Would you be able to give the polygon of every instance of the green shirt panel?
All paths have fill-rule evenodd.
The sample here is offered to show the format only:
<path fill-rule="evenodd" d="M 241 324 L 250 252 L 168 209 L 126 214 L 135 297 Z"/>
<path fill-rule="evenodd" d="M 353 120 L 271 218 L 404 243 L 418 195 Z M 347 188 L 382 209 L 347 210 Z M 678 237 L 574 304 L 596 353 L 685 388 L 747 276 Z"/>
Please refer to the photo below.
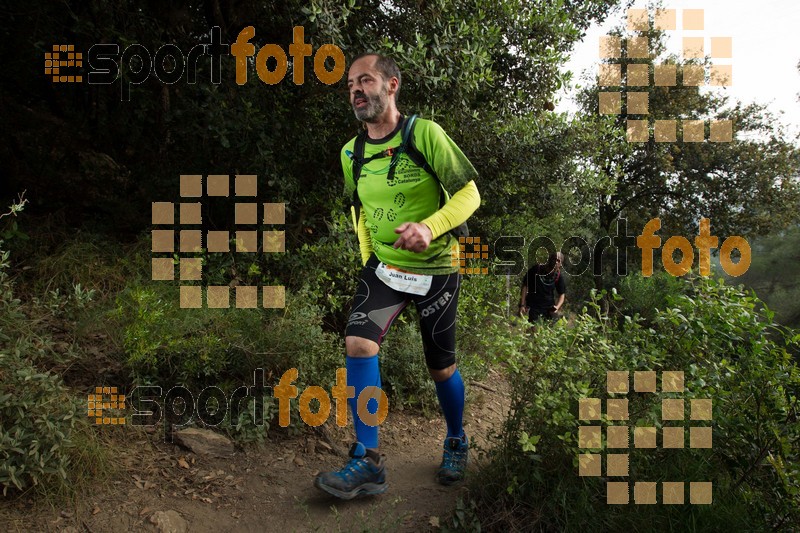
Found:
<path fill-rule="evenodd" d="M 458 266 L 454 266 L 452 258 L 458 259 L 458 242 L 449 232 L 434 240 L 425 252 L 417 253 L 392 247 L 398 236 L 394 231 L 403 222 L 420 222 L 439 210 L 440 188 L 435 178 L 413 163 L 405 153 L 398 158 L 393 181 L 388 180 L 391 157 L 377 158 L 363 166 L 358 183 L 358 194 L 366 215 L 365 220 L 375 254 L 382 262 L 422 274 L 448 274 L 458 271 Z M 456 192 L 477 177 L 477 172 L 464 154 L 439 125 L 429 120 L 417 119 L 414 129 L 414 142 L 450 193 Z M 367 138 L 364 148 L 365 159 L 388 148 L 400 146 L 402 137 L 399 125 L 397 130 L 385 138 L 376 140 Z M 345 194 L 352 198 L 353 188 L 353 162 L 345 152 L 354 151 L 355 141 L 354 137 L 342 149 L 341 155 Z"/>
<path fill-rule="evenodd" d="M 373 250 L 382 262 L 418 273 L 431 274 L 453 273 L 459 270 L 453 264 L 453 258 L 458 259 L 458 242 L 449 232 L 434 240 L 426 251 L 419 253 L 392 248 L 399 235 L 393 231 L 404 222 L 421 222 L 440 208 L 440 189 L 436 179 L 412 162 L 405 153 L 398 158 L 393 181 L 388 179 L 391 157 L 379 158 L 369 162 L 362 169 L 358 184 L 359 196 L 366 216 L 365 223 L 371 237 Z M 417 119 L 413 132 L 415 144 L 438 176 L 448 192 L 452 194 L 477 177 L 477 172 L 463 153 L 438 124 L 424 119 Z M 399 128 L 387 137 L 378 140 L 366 139 L 364 159 L 391 147 L 401 145 L 401 132 Z M 355 137 L 342 148 L 341 158 L 345 182 L 345 194 L 351 198 L 354 187 L 351 159 L 346 155 L 346 149 L 354 153 Z"/>

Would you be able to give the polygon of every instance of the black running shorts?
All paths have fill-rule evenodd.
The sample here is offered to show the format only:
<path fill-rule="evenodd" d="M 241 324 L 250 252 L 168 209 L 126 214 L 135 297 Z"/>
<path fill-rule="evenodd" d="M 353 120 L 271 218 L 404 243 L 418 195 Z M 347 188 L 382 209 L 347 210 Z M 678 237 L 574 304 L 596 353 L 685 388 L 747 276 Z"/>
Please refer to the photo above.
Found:
<path fill-rule="evenodd" d="M 354 336 L 369 339 L 380 345 L 392 322 L 412 300 L 418 310 L 424 351 L 427 366 L 437 371 L 455 364 L 456 318 L 460 277 L 458 273 L 438 275 L 434 275 L 429 292 L 424 296 L 400 292 L 389 287 L 375 275 L 375 271 L 380 262 L 373 253 L 362 270 L 346 330 L 346 336 Z"/>
<path fill-rule="evenodd" d="M 557 316 L 552 313 L 552 310 L 541 310 L 539 309 L 535 310 L 531 308 L 529 311 L 528 319 L 530 323 L 534 323 L 536 321 L 550 321 L 554 322 L 557 320 Z"/>

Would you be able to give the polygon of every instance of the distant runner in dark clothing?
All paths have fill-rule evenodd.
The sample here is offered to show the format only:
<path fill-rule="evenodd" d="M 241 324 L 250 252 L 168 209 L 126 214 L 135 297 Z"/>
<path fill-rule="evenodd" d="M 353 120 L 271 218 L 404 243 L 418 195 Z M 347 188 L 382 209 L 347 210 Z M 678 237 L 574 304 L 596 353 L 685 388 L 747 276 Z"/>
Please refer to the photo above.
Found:
<path fill-rule="evenodd" d="M 531 323 L 542 318 L 555 320 L 561 316 L 560 312 L 565 300 L 566 284 L 561 272 L 564 255 L 560 252 L 551 254 L 546 264 L 537 264 L 530 268 L 523 278 L 519 307 L 519 316 L 527 316 Z"/>

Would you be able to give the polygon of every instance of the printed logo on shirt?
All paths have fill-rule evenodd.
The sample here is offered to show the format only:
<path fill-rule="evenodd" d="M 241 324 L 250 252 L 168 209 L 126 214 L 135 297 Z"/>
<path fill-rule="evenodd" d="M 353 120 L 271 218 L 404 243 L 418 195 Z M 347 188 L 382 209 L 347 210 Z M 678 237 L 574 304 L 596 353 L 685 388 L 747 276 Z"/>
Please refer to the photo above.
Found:
<path fill-rule="evenodd" d="M 414 183 L 420 182 L 422 178 L 419 171 L 415 173 L 411 171 L 408 171 L 401 176 L 395 175 L 393 179 L 389 179 L 387 176 L 387 185 L 391 187 L 399 184 Z"/>

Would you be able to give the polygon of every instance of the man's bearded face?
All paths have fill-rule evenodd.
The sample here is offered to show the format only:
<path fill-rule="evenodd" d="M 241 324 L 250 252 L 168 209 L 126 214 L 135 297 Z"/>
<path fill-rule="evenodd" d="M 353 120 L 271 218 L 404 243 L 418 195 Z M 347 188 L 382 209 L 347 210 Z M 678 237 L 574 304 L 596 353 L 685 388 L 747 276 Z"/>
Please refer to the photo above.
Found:
<path fill-rule="evenodd" d="M 361 121 L 368 122 L 374 122 L 385 111 L 388 104 L 388 82 L 381 83 L 381 90 L 377 93 L 371 94 L 360 91 L 353 92 L 352 105 L 356 118 Z"/>

